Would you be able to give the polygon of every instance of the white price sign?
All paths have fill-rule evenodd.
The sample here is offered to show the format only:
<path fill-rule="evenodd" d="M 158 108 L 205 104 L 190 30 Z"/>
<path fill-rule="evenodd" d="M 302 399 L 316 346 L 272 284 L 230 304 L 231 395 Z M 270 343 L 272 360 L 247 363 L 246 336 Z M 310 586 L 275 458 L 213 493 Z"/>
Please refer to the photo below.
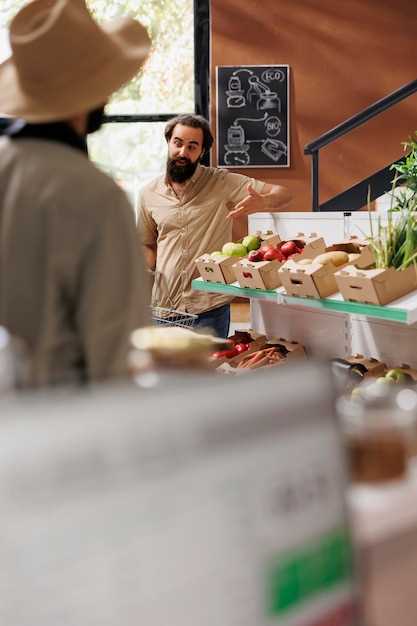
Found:
<path fill-rule="evenodd" d="M 77 420 L 69 403 L 56 405 L 21 402 L 7 407 L 11 418 L 1 431 L 0 468 L 1 536 L 0 623 L 9 626 L 81 626 L 145 625 L 162 626 L 351 626 L 352 622 L 352 593 L 351 556 L 343 500 L 344 474 L 339 441 L 331 413 L 332 405 L 326 371 L 316 364 L 312 366 L 298 365 L 295 379 L 290 370 L 231 381 L 207 379 L 193 387 L 140 395 L 135 391 L 94 396 L 75 403 Z M 295 380 L 305 380 L 303 397 L 293 392 Z"/>

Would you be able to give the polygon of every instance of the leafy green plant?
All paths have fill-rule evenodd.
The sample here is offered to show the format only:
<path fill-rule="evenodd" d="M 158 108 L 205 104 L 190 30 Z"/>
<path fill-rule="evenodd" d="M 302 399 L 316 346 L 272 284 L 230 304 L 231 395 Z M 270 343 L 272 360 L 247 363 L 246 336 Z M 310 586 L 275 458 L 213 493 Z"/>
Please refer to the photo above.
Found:
<path fill-rule="evenodd" d="M 402 144 L 406 155 L 400 162 L 392 165 L 391 169 L 395 171 L 395 175 L 392 192 L 396 194 L 396 203 L 391 210 L 395 211 L 399 211 L 410 208 L 415 211 L 417 210 L 417 130 L 408 140 Z"/>
<path fill-rule="evenodd" d="M 407 211 L 401 212 L 398 218 L 394 218 L 393 212 L 388 211 L 388 225 L 382 226 L 380 216 L 378 219 L 377 230 L 374 234 L 371 220 L 371 235 L 368 239 L 368 243 L 374 255 L 376 268 L 384 268 L 393 267 L 400 270 L 405 270 L 410 264 L 416 264 L 417 258 L 417 218 L 415 214 Z"/>
<path fill-rule="evenodd" d="M 399 270 L 404 270 L 412 264 L 417 265 L 417 131 L 414 138 L 412 137 L 402 145 L 407 152 L 406 157 L 399 163 L 393 164 L 392 169 L 396 172 L 392 183 L 391 196 L 391 205 L 387 215 L 387 224 L 383 226 L 378 216 L 376 232 L 374 230 L 370 210 L 370 196 L 368 192 L 368 209 L 370 221 L 370 230 L 371 234 L 368 239 L 368 243 L 374 255 L 376 268 L 386 268 L 393 267 Z"/>
<path fill-rule="evenodd" d="M 407 141 L 402 144 L 407 155 L 401 162 L 393 164 L 390 168 L 396 171 L 396 185 L 404 185 L 415 192 L 417 192 L 417 131 L 414 133 L 415 137 L 410 137 Z"/>

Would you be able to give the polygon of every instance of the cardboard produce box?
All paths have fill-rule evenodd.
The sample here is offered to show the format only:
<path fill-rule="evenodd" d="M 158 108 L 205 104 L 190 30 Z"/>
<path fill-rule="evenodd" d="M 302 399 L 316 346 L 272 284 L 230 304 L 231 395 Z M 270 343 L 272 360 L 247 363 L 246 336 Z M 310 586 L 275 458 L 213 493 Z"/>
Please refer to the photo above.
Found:
<path fill-rule="evenodd" d="M 417 370 L 411 367 L 407 364 L 402 364 L 399 369 L 410 376 L 411 377 L 413 381 L 417 383 Z"/>
<path fill-rule="evenodd" d="M 253 233 L 261 239 L 261 246 L 266 245 L 275 245 L 282 241 L 278 233 L 274 233 L 273 231 L 268 230 L 266 231 L 255 231 L 257 232 Z"/>
<path fill-rule="evenodd" d="M 335 275 L 338 271 L 354 262 L 368 267 L 374 263 L 373 255 L 367 246 L 360 246 L 349 241 L 327 247 L 323 256 L 330 257 L 343 257 L 325 261 L 321 259 L 321 255 L 312 259 L 310 265 L 301 255 L 290 258 L 280 269 L 281 281 L 288 294 L 301 297 L 320 298 L 325 298 L 339 291 Z M 348 259 L 351 254 L 357 255 L 355 259 Z M 355 254 L 351 250 L 356 250 Z"/>
<path fill-rule="evenodd" d="M 241 287 L 246 288 L 270 290 L 275 289 L 281 285 L 281 280 L 278 271 L 282 263 L 276 260 L 272 261 L 268 261 L 252 262 L 247 259 L 243 259 L 233 265 L 233 270 L 235 277 Z"/>
<path fill-rule="evenodd" d="M 350 265 L 338 271 L 335 275 L 338 287 L 342 295 L 345 300 L 363 303 L 379 305 L 385 305 L 409 293 L 417 288 L 417 272 L 413 265 L 402 271 L 396 270 L 395 268 L 381 269 L 373 269 L 363 270 Z"/>
<path fill-rule="evenodd" d="M 238 282 L 241 287 L 246 288 L 271 290 L 282 286 L 281 277 L 278 271 L 285 261 L 262 261 L 254 262 L 247 259 L 241 259 L 233 268 Z M 294 239 L 289 240 L 279 241 L 276 247 L 280 248 L 289 241 L 293 241 L 298 243 L 302 243 L 304 247 L 302 253 L 294 255 L 290 258 L 295 259 L 313 258 L 322 253 L 326 250 L 324 239 L 315 233 L 306 236 L 304 233 L 298 233 Z M 265 243 L 276 245 L 271 240 Z"/>
<path fill-rule="evenodd" d="M 325 298 L 333 294 L 338 291 L 335 274 L 339 268 L 330 263 L 323 265 L 317 262 L 313 259 L 311 263 L 307 264 L 302 264 L 297 261 L 289 260 L 279 268 L 279 273 L 281 278 L 281 282 L 288 295 L 300 297 L 315 298 Z"/>
<path fill-rule="evenodd" d="M 201 277 L 206 281 L 215 283 L 230 284 L 236 281 L 236 277 L 232 267 L 240 259 L 245 257 L 231 256 L 222 256 L 214 257 L 210 254 L 206 253 L 194 260 Z M 258 237 L 261 241 L 261 245 L 275 245 L 281 241 L 278 234 L 269 230 L 267 231 L 257 231 L 254 235 Z M 241 239 L 234 243 L 242 243 L 243 239 Z"/>
<path fill-rule="evenodd" d="M 298 232 L 295 237 L 292 238 L 285 241 L 280 241 L 280 247 L 285 243 L 291 241 L 300 242 L 304 244 L 302 253 L 295 255 L 291 258 L 295 260 L 299 258 L 310 258 L 312 259 L 326 251 L 326 246 L 324 238 L 313 232 L 307 235 L 302 232 Z"/>
<path fill-rule="evenodd" d="M 230 284 L 236 281 L 236 277 L 232 268 L 236 263 L 240 257 L 232 256 L 213 258 L 208 254 L 204 254 L 195 260 L 200 276 L 207 282 Z"/>
<path fill-rule="evenodd" d="M 350 259 L 348 263 L 362 269 L 368 269 L 374 264 L 375 260 L 372 252 L 366 241 L 362 240 L 355 236 L 351 236 L 350 238 L 327 247 L 325 251 L 343 251 L 350 255 L 358 255 L 357 259 Z"/>
<path fill-rule="evenodd" d="M 290 340 L 280 337 L 278 338 L 272 337 L 267 340 L 267 346 L 277 346 L 280 353 L 284 356 L 285 360 L 290 360 L 302 358 L 306 358 L 306 354 L 304 346 L 298 342 Z"/>
<path fill-rule="evenodd" d="M 218 370 L 224 373 L 233 374 L 237 375 L 265 367 L 271 367 L 282 366 L 295 359 L 305 358 L 305 351 L 303 346 L 296 341 L 292 341 L 282 338 L 270 338 L 264 346 L 260 347 L 256 350 L 253 350 L 251 354 L 247 353 L 243 353 L 237 361 L 230 360 L 221 364 Z M 261 365 L 260 362 L 244 367 L 241 366 L 248 360 L 248 357 L 253 356 L 256 351 L 269 349 L 276 348 L 276 353 L 280 359 L 276 360 L 269 360 Z"/>
<path fill-rule="evenodd" d="M 387 368 L 386 364 L 379 360 L 372 357 L 367 357 L 358 353 L 344 358 L 345 361 L 353 365 L 357 364 L 361 365 L 366 369 L 366 373 L 363 374 L 365 378 L 369 377 L 373 377 L 377 378 L 383 375 Z"/>

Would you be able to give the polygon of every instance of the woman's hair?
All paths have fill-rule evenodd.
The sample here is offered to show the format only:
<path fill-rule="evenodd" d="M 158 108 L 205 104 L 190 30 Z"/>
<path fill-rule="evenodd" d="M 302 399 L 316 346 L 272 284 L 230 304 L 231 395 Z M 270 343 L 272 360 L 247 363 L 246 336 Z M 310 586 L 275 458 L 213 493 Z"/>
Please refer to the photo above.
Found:
<path fill-rule="evenodd" d="M 165 137 L 167 142 L 170 141 L 174 127 L 178 124 L 194 128 L 200 128 L 203 133 L 203 149 L 205 153 L 209 151 L 213 143 L 213 138 L 208 121 L 203 117 L 199 115 L 185 114 L 181 114 L 169 120 L 165 127 Z"/>

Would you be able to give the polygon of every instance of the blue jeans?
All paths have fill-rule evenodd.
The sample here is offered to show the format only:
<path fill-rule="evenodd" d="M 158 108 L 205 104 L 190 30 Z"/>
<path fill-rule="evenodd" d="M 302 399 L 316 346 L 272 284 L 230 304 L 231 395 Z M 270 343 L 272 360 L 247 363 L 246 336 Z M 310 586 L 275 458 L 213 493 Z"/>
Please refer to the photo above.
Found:
<path fill-rule="evenodd" d="M 230 305 L 227 304 L 215 309 L 199 314 L 198 318 L 194 324 L 194 328 L 204 328 L 211 329 L 218 337 L 227 338 L 229 333 L 230 319 Z"/>

